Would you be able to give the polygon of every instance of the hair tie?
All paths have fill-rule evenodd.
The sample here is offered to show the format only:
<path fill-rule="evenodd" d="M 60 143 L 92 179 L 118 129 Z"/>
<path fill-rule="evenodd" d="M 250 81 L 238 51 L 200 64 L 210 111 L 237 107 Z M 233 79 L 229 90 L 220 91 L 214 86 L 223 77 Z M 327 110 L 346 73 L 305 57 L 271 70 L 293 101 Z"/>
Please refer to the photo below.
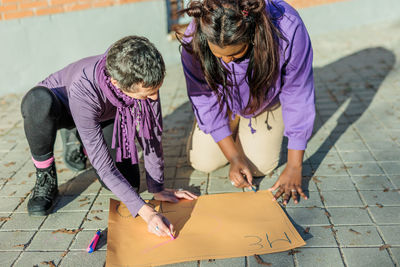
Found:
<path fill-rule="evenodd" d="M 243 10 L 242 13 L 245 19 L 246 18 L 247 18 L 249 14 L 247 10 Z"/>

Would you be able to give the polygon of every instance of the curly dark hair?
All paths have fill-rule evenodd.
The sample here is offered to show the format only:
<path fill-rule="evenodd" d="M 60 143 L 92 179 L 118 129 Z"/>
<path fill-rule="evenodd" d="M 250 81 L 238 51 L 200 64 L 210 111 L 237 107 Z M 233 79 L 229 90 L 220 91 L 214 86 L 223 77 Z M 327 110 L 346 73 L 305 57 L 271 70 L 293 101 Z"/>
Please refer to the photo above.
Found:
<path fill-rule="evenodd" d="M 165 76 L 165 65 L 162 57 L 160 53 L 152 43 L 147 38 L 138 36 L 127 36 L 114 43 L 109 50 L 106 60 L 106 69 L 109 75 L 118 82 L 121 90 L 129 92 L 135 92 L 136 88 L 135 85 L 141 84 L 140 85 L 147 88 L 155 88 L 161 85 Z"/>
<path fill-rule="evenodd" d="M 247 55 L 249 56 L 249 63 L 246 75 L 250 90 L 250 94 L 249 101 L 246 108 L 245 113 L 250 114 L 254 113 L 260 106 L 263 102 L 269 88 L 273 86 L 279 74 L 279 38 L 285 39 L 277 27 L 273 24 L 274 19 L 271 15 L 267 13 L 265 0 L 205 0 L 201 1 L 191 1 L 186 9 L 180 11 L 180 13 L 185 13 L 189 16 L 194 18 L 195 28 L 194 32 L 187 36 L 177 36 L 186 51 L 192 54 L 200 61 L 206 82 L 217 95 L 220 103 L 221 99 L 232 98 L 227 77 L 230 73 L 213 54 L 209 48 L 208 41 L 221 47 L 240 44 L 249 44 Z M 182 39 L 186 37 L 192 37 L 191 41 L 188 43 Z M 222 85 L 223 89 L 223 94 L 217 89 L 218 85 Z"/>

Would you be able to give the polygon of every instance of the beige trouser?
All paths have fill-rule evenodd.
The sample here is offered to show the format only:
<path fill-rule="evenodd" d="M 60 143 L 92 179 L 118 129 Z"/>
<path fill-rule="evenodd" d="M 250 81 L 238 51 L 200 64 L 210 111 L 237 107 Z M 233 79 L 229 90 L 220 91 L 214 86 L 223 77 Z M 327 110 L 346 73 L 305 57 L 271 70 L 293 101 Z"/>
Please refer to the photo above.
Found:
<path fill-rule="evenodd" d="M 250 169 L 255 176 L 260 176 L 268 174 L 278 165 L 283 135 L 284 126 L 282 116 L 281 106 L 279 105 L 273 110 L 266 111 L 251 119 L 252 128 L 257 131 L 252 135 L 249 125 L 249 119 L 238 116 L 230 123 L 231 128 L 235 142 L 242 150 L 247 158 Z M 195 169 L 205 172 L 211 172 L 227 164 L 228 161 L 215 141 L 210 134 L 206 134 L 198 128 L 197 121 L 195 121 L 190 135 L 188 141 L 187 147 L 188 163 Z M 268 125 L 271 128 L 268 130 Z"/>

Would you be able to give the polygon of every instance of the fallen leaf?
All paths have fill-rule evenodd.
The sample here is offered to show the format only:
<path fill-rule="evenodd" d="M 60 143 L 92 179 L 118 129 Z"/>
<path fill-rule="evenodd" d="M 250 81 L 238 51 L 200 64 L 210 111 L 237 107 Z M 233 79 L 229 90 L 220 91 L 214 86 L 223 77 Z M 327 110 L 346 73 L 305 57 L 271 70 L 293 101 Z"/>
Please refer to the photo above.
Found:
<path fill-rule="evenodd" d="M 83 230 L 83 228 L 75 229 L 71 229 L 61 228 L 63 229 L 59 229 L 52 232 L 52 234 L 58 233 L 73 234 L 77 233 Z"/>
<path fill-rule="evenodd" d="M 34 173 L 35 175 L 35 172 L 30 172 L 28 175 L 29 179 Z"/>
<path fill-rule="evenodd" d="M 214 262 L 216 260 L 214 259 L 209 259 L 208 262 Z"/>
<path fill-rule="evenodd" d="M 321 201 L 324 202 L 325 200 L 323 196 L 324 195 L 320 195 Z"/>
<path fill-rule="evenodd" d="M 380 207 L 378 208 L 383 208 L 384 206 L 382 204 L 378 203 L 376 203 L 376 206 Z"/>
<path fill-rule="evenodd" d="M 12 218 L 8 217 L 0 217 L 0 222 L 4 221 L 8 221 Z"/>
<path fill-rule="evenodd" d="M 14 247 L 23 247 L 24 248 L 26 244 L 20 244 L 13 246 Z"/>
<path fill-rule="evenodd" d="M 349 231 L 350 232 L 354 233 L 355 234 L 360 235 L 361 233 L 355 230 L 350 228 Z"/>
<path fill-rule="evenodd" d="M 318 178 L 314 176 L 312 179 L 315 183 L 321 183 L 321 182 Z"/>
<path fill-rule="evenodd" d="M 94 217 L 93 218 L 93 219 L 98 220 L 103 220 L 97 216 L 96 216 Z"/>
<path fill-rule="evenodd" d="M 365 233 L 370 234 L 371 232 L 371 230 L 369 230 Z"/>
<path fill-rule="evenodd" d="M 364 209 L 364 210 L 368 208 L 370 206 L 367 205 L 363 207 L 360 207 L 360 209 Z"/>
<path fill-rule="evenodd" d="M 331 214 L 327 211 L 325 211 L 325 215 L 328 217 L 331 217 Z"/>
<path fill-rule="evenodd" d="M 383 192 L 388 192 L 389 190 L 389 188 L 384 188 Z"/>
<path fill-rule="evenodd" d="M 7 196 L 12 196 L 16 194 L 17 191 L 15 191 L 11 193 Z"/>
<path fill-rule="evenodd" d="M 9 167 L 14 165 L 17 163 L 15 162 L 11 162 L 4 164 L 5 167 Z"/>
<path fill-rule="evenodd" d="M 21 182 L 20 185 L 26 184 L 26 181 L 25 180 Z"/>
<path fill-rule="evenodd" d="M 66 168 L 61 168 L 63 169 L 59 169 L 58 168 L 57 173 L 61 173 L 69 170 Z"/>
<path fill-rule="evenodd" d="M 289 253 L 288 251 L 288 255 L 293 255 L 297 253 L 298 253 L 302 252 L 300 250 L 296 250 L 292 249 Z"/>
<path fill-rule="evenodd" d="M 104 211 L 102 210 L 91 210 L 90 212 L 91 214 L 100 213 Z"/>
<path fill-rule="evenodd" d="M 270 266 L 273 264 L 266 262 L 263 261 L 263 260 L 259 255 L 255 254 L 254 256 L 258 264 L 263 265 Z"/>
<path fill-rule="evenodd" d="M 391 245 L 387 244 L 383 245 L 378 249 L 381 251 L 383 250 L 391 247 Z"/>
<path fill-rule="evenodd" d="M 315 204 L 314 206 L 306 207 L 306 208 L 310 210 L 314 208 L 318 208 L 317 207 Z"/>
<path fill-rule="evenodd" d="M 81 202 L 86 201 L 90 198 L 86 197 L 77 201 Z"/>
<path fill-rule="evenodd" d="M 66 256 L 68 254 L 69 250 L 66 250 L 66 252 L 65 250 L 61 256 L 62 258 Z"/>
<path fill-rule="evenodd" d="M 80 207 L 82 207 L 86 205 L 90 204 L 90 202 L 86 202 L 81 204 L 80 203 Z"/>
<path fill-rule="evenodd" d="M 329 225 L 328 226 L 324 226 L 322 227 L 328 229 L 333 228 L 334 225 Z"/>
<path fill-rule="evenodd" d="M 44 265 L 49 265 L 51 267 L 56 267 L 55 263 L 53 262 L 55 261 L 44 261 L 40 263 Z"/>
<path fill-rule="evenodd" d="M 305 228 L 304 233 L 307 233 L 305 234 L 309 233 L 310 229 L 310 227 L 306 227 L 306 230 Z"/>
<path fill-rule="evenodd" d="M 364 166 L 361 164 L 357 167 L 362 168 Z"/>

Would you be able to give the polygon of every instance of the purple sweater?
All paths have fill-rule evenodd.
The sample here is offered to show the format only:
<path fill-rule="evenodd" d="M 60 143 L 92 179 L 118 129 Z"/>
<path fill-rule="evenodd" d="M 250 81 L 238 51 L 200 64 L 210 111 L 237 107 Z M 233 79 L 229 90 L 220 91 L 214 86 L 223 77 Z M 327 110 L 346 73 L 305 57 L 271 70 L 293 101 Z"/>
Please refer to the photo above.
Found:
<path fill-rule="evenodd" d="M 75 123 L 91 163 L 98 173 L 100 177 L 113 193 L 124 202 L 133 216 L 136 216 L 137 212 L 145 203 L 118 170 L 115 165 L 112 159 L 105 142 L 100 123 L 115 118 L 116 113 L 116 109 L 106 97 L 102 90 L 98 85 L 95 78 L 95 72 L 97 64 L 103 55 L 98 55 L 82 59 L 69 65 L 63 69 L 57 72 L 52 74 L 39 84 L 40 85 L 50 88 L 67 108 L 71 114 Z M 153 193 L 162 191 L 164 187 L 164 163 L 162 152 L 161 135 L 156 133 L 159 131 L 151 131 L 157 135 L 154 142 L 144 142 L 139 136 L 137 141 L 142 145 L 144 153 L 144 158 L 146 173 L 146 179 L 149 192 Z M 162 120 L 160 100 L 152 102 L 155 113 L 160 124 Z"/>
<path fill-rule="evenodd" d="M 249 98 L 249 86 L 246 80 L 246 72 L 249 62 L 248 58 L 238 62 L 231 62 L 227 64 L 220 60 L 223 65 L 233 74 L 227 77 L 232 84 L 232 101 L 224 103 L 222 108 L 223 112 L 219 112 L 220 106 L 215 93 L 211 91 L 205 80 L 199 61 L 183 48 L 182 55 L 183 68 L 186 79 L 188 95 L 192 103 L 194 112 L 201 130 L 211 135 L 216 143 L 232 134 L 229 125 L 229 119 L 224 115 L 228 105 L 230 110 L 235 114 L 248 118 L 254 117 L 271 105 L 280 100 L 282 108 L 283 121 L 285 126 L 284 135 L 288 137 L 288 149 L 305 150 L 308 140 L 312 133 L 315 115 L 314 90 L 312 63 L 313 56 L 311 43 L 306 29 L 298 13 L 293 8 L 283 1 L 273 1 L 284 13 L 276 24 L 287 41 L 280 40 L 281 49 L 280 54 L 280 74 L 274 86 L 269 89 L 266 99 L 258 111 L 251 115 L 244 114 Z M 267 13 L 279 16 L 278 10 L 272 5 L 267 2 Z M 194 20 L 193 20 L 186 31 L 186 35 L 192 33 L 194 29 Z"/>

